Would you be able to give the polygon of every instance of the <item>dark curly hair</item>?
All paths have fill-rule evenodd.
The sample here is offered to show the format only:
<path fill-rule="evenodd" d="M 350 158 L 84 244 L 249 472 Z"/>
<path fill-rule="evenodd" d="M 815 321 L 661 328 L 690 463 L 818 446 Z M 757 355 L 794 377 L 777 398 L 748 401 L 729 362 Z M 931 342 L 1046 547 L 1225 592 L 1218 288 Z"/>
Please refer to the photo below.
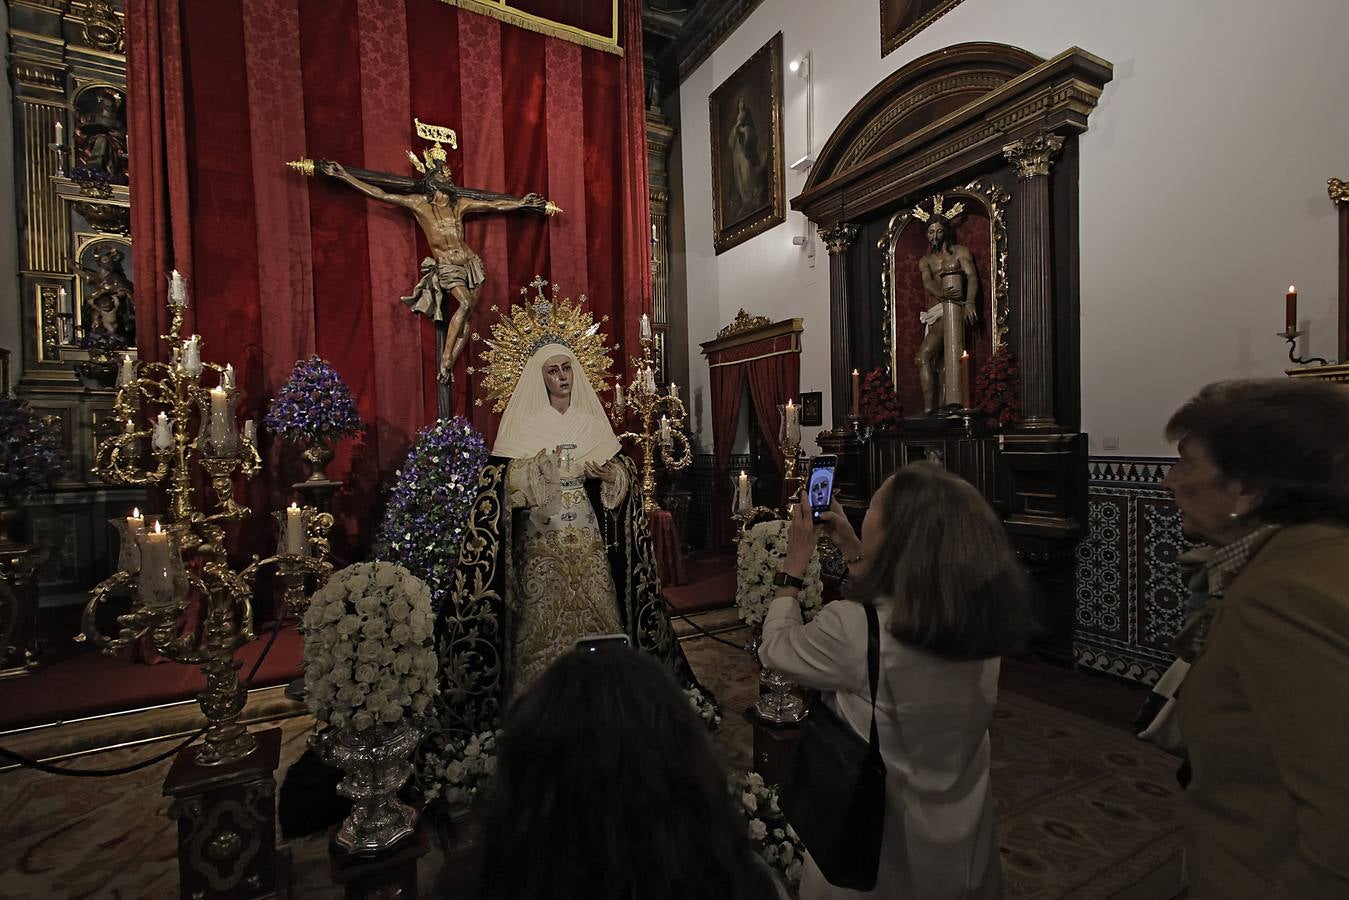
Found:
<path fill-rule="evenodd" d="M 592 651 L 574 651 L 560 658 L 510 707 L 498 748 L 497 767 L 484 812 L 481 898 L 507 900 L 773 900 L 777 892 L 770 873 L 751 850 L 744 818 L 735 808 L 708 734 L 670 672 L 649 655 L 621 647 Z"/>
<path fill-rule="evenodd" d="M 1223 475 L 1259 498 L 1248 516 L 1256 522 L 1286 524 L 1327 521 L 1349 524 L 1349 390 L 1344 385 L 1313 379 L 1256 379 L 1216 382 L 1205 387 L 1171 416 L 1165 434 L 1171 441 L 1198 440 Z"/>

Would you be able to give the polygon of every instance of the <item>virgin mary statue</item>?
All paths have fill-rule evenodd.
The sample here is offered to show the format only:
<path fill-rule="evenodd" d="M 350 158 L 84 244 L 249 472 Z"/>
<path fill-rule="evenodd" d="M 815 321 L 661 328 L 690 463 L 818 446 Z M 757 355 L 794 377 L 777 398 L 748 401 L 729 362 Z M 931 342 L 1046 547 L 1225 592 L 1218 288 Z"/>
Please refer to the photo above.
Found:
<path fill-rule="evenodd" d="M 500 700 L 526 687 L 557 658 L 586 636 L 624 634 L 634 647 L 662 658 L 687 687 L 697 687 L 666 614 L 638 474 L 611 427 L 598 391 L 608 386 L 609 352 L 597 324 L 578 302 L 546 297 L 541 286 L 537 299 L 502 316 L 480 357 L 483 387 L 503 413 L 493 454 L 484 474 L 473 526 L 481 541 L 471 536 L 460 563 L 466 591 L 455 603 L 462 612 L 479 608 L 478 598 L 500 611 L 493 644 L 499 654 Z M 472 646 L 475 659 L 483 656 L 480 642 Z"/>

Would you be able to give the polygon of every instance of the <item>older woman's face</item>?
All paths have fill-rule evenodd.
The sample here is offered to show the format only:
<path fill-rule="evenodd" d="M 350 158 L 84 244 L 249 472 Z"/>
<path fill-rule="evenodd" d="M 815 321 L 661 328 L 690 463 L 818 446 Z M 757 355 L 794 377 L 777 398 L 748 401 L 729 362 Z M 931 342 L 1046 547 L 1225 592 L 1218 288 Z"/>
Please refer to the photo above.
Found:
<path fill-rule="evenodd" d="M 1226 477 L 1214 461 L 1207 447 L 1198 438 L 1188 437 L 1181 440 L 1178 446 L 1179 460 L 1168 472 L 1163 483 L 1173 494 L 1182 517 L 1182 530 L 1188 536 L 1201 539 L 1216 545 L 1230 543 L 1251 526 L 1240 519 L 1253 507 L 1252 499 L 1237 483 Z"/>

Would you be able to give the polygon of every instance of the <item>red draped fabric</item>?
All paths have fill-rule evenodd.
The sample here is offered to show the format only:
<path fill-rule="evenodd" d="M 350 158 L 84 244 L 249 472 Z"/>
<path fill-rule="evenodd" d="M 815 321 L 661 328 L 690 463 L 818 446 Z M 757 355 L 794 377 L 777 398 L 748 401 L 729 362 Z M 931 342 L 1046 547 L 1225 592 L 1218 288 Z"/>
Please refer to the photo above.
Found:
<path fill-rule="evenodd" d="M 434 0 L 248 0 L 221 4 L 170 0 L 129 0 L 127 14 L 135 269 L 146 286 L 175 266 L 191 281 L 193 322 L 209 361 L 234 363 L 245 415 L 260 415 L 298 358 L 316 352 L 330 361 L 350 385 L 369 427 L 362 438 L 342 444 L 328 474 L 348 482 L 335 501 L 339 547 L 361 548 L 371 535 L 378 485 L 400 463 L 417 429 L 435 418 L 434 331 L 403 306 L 427 247 L 409 215 L 328 180 L 303 178 L 282 165 L 300 157 L 335 159 L 349 166 L 413 175 L 405 151 L 422 148 L 412 118 L 456 129 L 461 147 L 449 150 L 449 165 L 461 185 L 519 195 L 536 190 L 565 210 L 553 219 L 522 213 L 469 218 L 465 234 L 488 272 L 470 330 L 486 335 L 503 307 L 520 302 L 519 289 L 538 274 L 559 284 L 565 296 L 588 295 L 596 319 L 607 314 L 617 362 L 636 352 L 638 318 L 651 307 L 640 10 L 635 0 L 620 3 L 621 57 L 514 27 Z M 468 370 L 482 346 L 472 342 L 456 368 L 454 406 L 494 439 L 497 420 Z M 267 445 L 267 476 L 249 498 L 257 509 L 282 506 L 298 471 L 294 453 Z M 157 335 L 167 326 L 163 290 L 141 290 L 136 303 L 144 358 L 160 357 Z"/>
<path fill-rule="evenodd" d="M 785 473 L 785 459 L 779 440 L 782 416 L 778 407 L 790 400 L 795 402 L 799 392 L 799 353 L 789 352 L 769 356 L 751 361 L 744 364 L 756 417 L 767 439 L 766 443 L 779 471 Z"/>
<path fill-rule="evenodd" d="M 721 474 L 727 471 L 738 420 L 745 376 L 743 365 L 714 365 L 710 367 L 710 387 L 712 411 L 713 444 L 717 470 Z"/>

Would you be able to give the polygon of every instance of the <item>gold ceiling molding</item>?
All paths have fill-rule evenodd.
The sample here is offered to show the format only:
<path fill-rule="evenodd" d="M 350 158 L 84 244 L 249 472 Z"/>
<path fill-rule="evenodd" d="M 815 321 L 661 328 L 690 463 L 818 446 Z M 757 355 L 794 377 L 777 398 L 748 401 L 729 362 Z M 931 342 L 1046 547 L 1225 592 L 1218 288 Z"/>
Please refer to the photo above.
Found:
<path fill-rule="evenodd" d="M 581 45 L 585 47 L 624 56 L 624 51 L 618 41 L 618 25 L 619 19 L 618 0 L 611 0 L 611 33 L 607 35 L 590 32 L 580 28 L 531 14 L 520 9 L 510 0 L 439 0 L 443 3 L 494 18 L 511 25 Z"/>
<path fill-rule="evenodd" d="M 718 340 L 745 332 L 757 329 L 771 324 L 771 320 L 765 316 L 755 316 L 748 313 L 744 308 L 740 308 L 733 321 L 719 330 L 717 334 Z"/>

